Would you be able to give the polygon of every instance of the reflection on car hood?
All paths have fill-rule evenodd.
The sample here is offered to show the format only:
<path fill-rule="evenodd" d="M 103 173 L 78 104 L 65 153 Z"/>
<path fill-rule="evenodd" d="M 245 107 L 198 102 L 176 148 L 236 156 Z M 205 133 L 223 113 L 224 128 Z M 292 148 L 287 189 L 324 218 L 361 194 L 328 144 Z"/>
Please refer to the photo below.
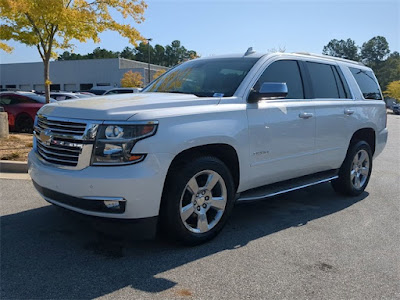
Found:
<path fill-rule="evenodd" d="M 187 94 L 159 93 L 139 93 L 135 94 L 120 94 L 109 96 L 104 96 L 62 101 L 46 105 L 38 112 L 48 116 L 70 118 L 94 120 L 127 120 L 140 111 L 144 111 L 166 109 L 193 106 L 218 104 L 220 98 L 215 97 L 205 98 L 200 98 L 193 95 Z"/>

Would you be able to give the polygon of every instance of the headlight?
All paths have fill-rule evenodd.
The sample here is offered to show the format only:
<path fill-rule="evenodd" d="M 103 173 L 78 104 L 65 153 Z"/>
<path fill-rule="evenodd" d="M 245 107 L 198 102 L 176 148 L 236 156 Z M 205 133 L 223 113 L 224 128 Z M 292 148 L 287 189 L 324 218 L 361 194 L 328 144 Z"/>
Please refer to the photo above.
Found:
<path fill-rule="evenodd" d="M 120 124 L 100 125 L 98 129 L 92 157 L 92 165 L 120 165 L 136 163 L 141 161 L 145 158 L 146 154 L 131 154 L 132 149 L 136 142 L 140 140 L 151 136 L 155 134 L 157 126 L 154 122 L 146 124 L 138 124 L 132 125 Z"/>

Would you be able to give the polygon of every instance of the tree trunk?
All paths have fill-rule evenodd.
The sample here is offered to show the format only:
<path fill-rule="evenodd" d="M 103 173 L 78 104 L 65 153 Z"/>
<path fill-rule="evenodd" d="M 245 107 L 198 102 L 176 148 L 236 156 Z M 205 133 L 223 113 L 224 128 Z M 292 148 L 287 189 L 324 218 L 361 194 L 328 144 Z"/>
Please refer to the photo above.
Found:
<path fill-rule="evenodd" d="M 50 86 L 49 71 L 49 67 L 50 57 L 46 57 L 43 61 L 44 65 L 44 81 L 45 91 L 46 103 L 49 103 L 50 97 Z"/>

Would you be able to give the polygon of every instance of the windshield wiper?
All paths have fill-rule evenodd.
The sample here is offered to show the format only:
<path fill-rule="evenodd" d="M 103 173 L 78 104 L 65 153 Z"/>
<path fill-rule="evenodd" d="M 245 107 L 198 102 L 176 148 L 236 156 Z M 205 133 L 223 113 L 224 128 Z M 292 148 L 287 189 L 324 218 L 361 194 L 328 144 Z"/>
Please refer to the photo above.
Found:
<path fill-rule="evenodd" d="M 163 92 L 168 93 L 172 93 L 187 94 L 192 94 L 190 93 L 177 90 L 166 90 L 168 91 L 161 91 Z"/>
<path fill-rule="evenodd" d="M 168 93 L 172 93 L 183 94 L 194 95 L 198 97 L 200 96 L 194 93 L 185 92 L 177 90 L 167 90 L 165 91 L 155 91 L 153 92 Z"/>

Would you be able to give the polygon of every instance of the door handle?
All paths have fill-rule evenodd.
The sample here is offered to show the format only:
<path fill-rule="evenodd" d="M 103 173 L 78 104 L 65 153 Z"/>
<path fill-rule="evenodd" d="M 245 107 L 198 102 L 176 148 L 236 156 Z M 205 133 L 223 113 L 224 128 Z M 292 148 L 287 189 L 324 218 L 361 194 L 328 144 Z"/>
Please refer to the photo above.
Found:
<path fill-rule="evenodd" d="M 344 112 L 344 114 L 348 115 L 352 115 L 355 111 L 351 109 L 345 109 Z"/>
<path fill-rule="evenodd" d="M 306 119 L 308 119 L 314 116 L 314 114 L 312 113 L 303 112 L 299 114 L 299 118 Z"/>

